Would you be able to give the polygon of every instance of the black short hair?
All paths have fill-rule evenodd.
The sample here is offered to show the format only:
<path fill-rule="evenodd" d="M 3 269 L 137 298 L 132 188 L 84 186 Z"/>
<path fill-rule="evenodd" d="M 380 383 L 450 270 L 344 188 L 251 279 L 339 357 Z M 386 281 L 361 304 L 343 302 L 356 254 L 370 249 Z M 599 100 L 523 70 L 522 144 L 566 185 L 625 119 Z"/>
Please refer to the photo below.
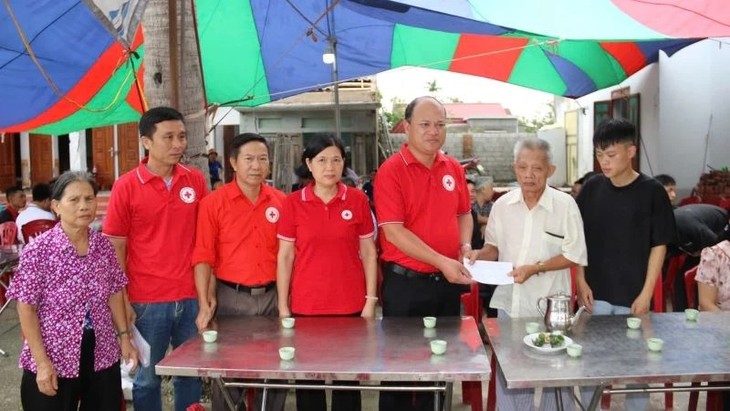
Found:
<path fill-rule="evenodd" d="M 476 185 L 475 181 L 469 178 L 466 178 L 466 182 L 467 184 L 471 184 L 475 186 L 476 186 Z"/>
<path fill-rule="evenodd" d="M 52 198 L 52 187 L 48 184 L 44 183 L 40 183 L 35 185 L 32 189 L 32 195 L 33 201 L 44 201 Z"/>
<path fill-rule="evenodd" d="M 619 143 L 629 143 L 635 145 L 636 127 L 630 122 L 623 119 L 607 119 L 603 121 L 596 127 L 593 138 L 593 145 L 598 148 L 605 149 L 610 146 Z"/>
<path fill-rule="evenodd" d="M 662 174 L 654 176 L 654 180 L 655 179 L 661 183 L 663 187 L 672 186 L 676 186 L 676 180 L 671 176 L 667 174 Z"/>
<path fill-rule="evenodd" d="M 306 144 L 301 157 L 301 164 L 296 171 L 296 174 L 301 178 L 306 178 L 311 179 L 313 177 L 306 164 L 306 160 L 310 160 L 310 161 L 320 153 L 329 147 L 333 146 L 338 148 L 344 161 L 346 157 L 343 141 L 336 137 L 328 135 L 316 135 Z"/>
<path fill-rule="evenodd" d="M 591 171 L 587 172 L 581 177 L 577 180 L 576 180 L 574 184 L 578 184 L 582 185 L 583 184 L 590 178 L 598 173 L 594 171 Z"/>
<path fill-rule="evenodd" d="M 5 191 L 6 199 L 15 194 L 23 191 L 21 187 L 15 186 L 11 186 L 5 189 Z"/>
<path fill-rule="evenodd" d="M 60 202 L 66 189 L 72 182 L 85 182 L 90 184 L 93 190 L 94 196 L 96 196 L 98 192 L 98 187 L 93 177 L 90 173 L 83 171 L 67 171 L 60 175 L 56 180 L 53 186 L 52 195 L 52 199 Z"/>
<path fill-rule="evenodd" d="M 443 107 L 442 103 L 434 97 L 430 96 L 424 96 L 413 99 L 406 107 L 404 114 L 404 119 L 409 122 L 417 105 L 424 100 L 429 99 L 437 103 Z M 446 112 L 445 107 L 443 112 Z"/>
<path fill-rule="evenodd" d="M 230 158 L 235 159 L 237 158 L 241 147 L 246 144 L 254 141 L 263 143 L 267 149 L 267 153 L 269 153 L 269 148 L 268 143 L 266 139 L 260 135 L 255 133 L 244 133 L 236 136 L 232 138 L 232 144 L 230 152 Z"/>
<path fill-rule="evenodd" d="M 156 130 L 156 125 L 161 122 L 174 120 L 178 120 L 184 122 L 184 116 L 174 108 L 161 106 L 162 107 L 155 107 L 150 109 L 143 114 L 139 122 L 139 127 L 140 137 L 145 137 L 152 138 Z"/>

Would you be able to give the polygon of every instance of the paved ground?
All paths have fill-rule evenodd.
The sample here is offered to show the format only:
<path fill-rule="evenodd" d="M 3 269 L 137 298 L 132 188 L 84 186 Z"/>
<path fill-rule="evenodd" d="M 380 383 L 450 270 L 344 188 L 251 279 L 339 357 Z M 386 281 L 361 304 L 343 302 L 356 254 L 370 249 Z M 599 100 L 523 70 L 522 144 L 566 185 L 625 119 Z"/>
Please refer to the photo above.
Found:
<path fill-rule="evenodd" d="M 0 348 L 8 352 L 8 357 L 0 357 L 0 410 L 7 411 L 18 411 L 22 410 L 19 397 L 19 389 L 21 373 L 17 366 L 18 354 L 21 348 L 20 331 L 13 303 L 0 318 Z M 365 392 L 363 396 L 363 411 L 377 411 L 377 393 Z M 674 400 L 674 410 L 687 410 L 688 393 L 677 393 Z M 461 399 L 460 384 L 455 384 L 454 411 L 466 411 L 471 408 L 460 404 Z M 663 410 L 663 394 L 652 394 L 651 410 Z M 624 405 L 623 396 L 614 396 L 611 410 L 622 410 Z M 293 392 L 287 398 L 286 411 L 296 411 Z M 705 394 L 701 394 L 699 409 L 704 409 Z M 171 396 L 166 395 L 167 403 L 164 411 L 172 410 L 169 400 Z M 483 388 L 486 401 L 486 383 Z M 128 404 L 128 410 L 133 410 L 132 406 Z"/>

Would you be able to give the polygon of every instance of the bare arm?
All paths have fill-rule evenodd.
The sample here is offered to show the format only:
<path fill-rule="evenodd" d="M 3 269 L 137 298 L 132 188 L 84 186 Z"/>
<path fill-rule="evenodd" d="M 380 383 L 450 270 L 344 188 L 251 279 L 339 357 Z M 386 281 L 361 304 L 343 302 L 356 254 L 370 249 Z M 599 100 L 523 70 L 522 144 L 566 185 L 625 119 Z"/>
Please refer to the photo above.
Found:
<path fill-rule="evenodd" d="M 209 324 L 214 315 L 216 303 L 215 299 L 211 299 L 210 294 L 211 274 L 212 268 L 208 263 L 202 262 L 195 265 L 194 269 L 195 283 L 198 299 L 199 311 L 196 320 L 196 325 L 199 331 L 201 331 L 208 327 Z"/>
<path fill-rule="evenodd" d="M 283 240 L 279 240 L 279 248 L 277 262 L 277 282 L 278 304 L 280 318 L 290 317 L 291 315 L 289 300 L 289 293 L 295 253 L 295 243 Z"/>
<path fill-rule="evenodd" d="M 118 262 L 121 269 L 128 276 L 126 268 L 126 258 L 127 254 L 126 250 L 127 246 L 127 242 L 126 238 L 112 237 L 110 235 L 109 239 L 114 247 Z M 131 328 L 136 319 L 136 314 L 133 309 L 129 300 L 126 288 L 123 291 L 123 298 L 126 316 L 128 324 L 127 328 Z"/>
<path fill-rule="evenodd" d="M 585 268 L 582 266 L 577 266 L 576 273 L 576 282 L 577 300 L 580 305 L 586 308 L 586 309 L 590 314 L 592 311 L 592 305 L 594 300 L 591 288 L 590 287 L 585 278 Z"/>
<path fill-rule="evenodd" d="M 373 238 L 369 236 L 369 238 L 360 239 L 360 250 L 361 258 L 365 274 L 366 288 L 366 296 L 371 297 L 377 297 L 377 252 Z M 364 307 L 361 314 L 362 317 L 371 318 L 375 318 L 375 313 L 377 298 L 366 298 Z"/>
<path fill-rule="evenodd" d="M 480 225 L 486 225 L 488 222 L 488 217 L 477 214 L 477 220 Z"/>
<path fill-rule="evenodd" d="M 715 311 L 720 311 L 720 307 L 716 303 L 717 300 L 718 288 L 711 286 L 707 284 L 698 282 L 699 309 L 702 311 L 706 311 L 710 312 Z"/>
<path fill-rule="evenodd" d="M 642 315 L 648 312 L 655 287 L 656 282 L 660 275 L 662 266 L 666 252 L 666 245 L 659 245 L 651 248 L 644 285 L 639 295 L 632 304 L 631 309 L 631 313 L 634 315 Z"/>
<path fill-rule="evenodd" d="M 17 306 L 22 332 L 27 342 L 33 358 L 37 365 L 37 373 L 36 380 L 39 391 L 48 396 L 55 396 L 58 389 L 58 375 L 56 370 L 46 352 L 42 339 L 39 318 L 38 318 L 36 306 L 17 301 Z"/>
<path fill-rule="evenodd" d="M 559 254 L 545 261 L 540 265 L 536 263 L 534 264 L 527 264 L 517 267 L 510 273 L 515 279 L 515 283 L 523 283 L 533 276 L 542 272 L 545 272 L 561 270 L 576 264 L 561 254 Z"/>
<path fill-rule="evenodd" d="M 451 283 L 470 284 L 470 276 L 468 270 L 459 262 L 442 255 L 438 253 L 419 238 L 411 231 L 402 225 L 404 224 L 392 223 L 390 224 L 384 224 L 382 228 L 387 240 L 407 255 L 415 259 L 431 265 L 438 268 Z M 464 238 L 462 225 L 460 220 L 459 226 L 460 238 Z M 467 215 L 470 220 L 471 216 Z"/>
<path fill-rule="evenodd" d="M 125 309 L 123 291 L 120 291 L 109 297 L 108 303 L 112 314 L 112 318 L 119 340 L 123 361 L 133 361 L 132 369 L 135 369 L 138 361 L 138 353 L 131 343 L 131 333 L 126 320 L 126 313 Z"/>

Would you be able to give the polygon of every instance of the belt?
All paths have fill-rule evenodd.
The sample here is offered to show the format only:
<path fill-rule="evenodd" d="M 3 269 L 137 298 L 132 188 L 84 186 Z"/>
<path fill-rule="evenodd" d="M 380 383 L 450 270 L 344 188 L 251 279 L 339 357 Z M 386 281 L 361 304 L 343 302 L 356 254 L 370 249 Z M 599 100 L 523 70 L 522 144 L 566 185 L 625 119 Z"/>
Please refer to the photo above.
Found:
<path fill-rule="evenodd" d="M 219 279 L 217 279 L 218 282 L 229 287 L 233 289 L 237 292 L 244 292 L 249 294 L 253 296 L 258 295 L 262 295 L 276 287 L 276 283 L 272 281 L 266 284 L 255 286 L 248 286 L 240 284 Z"/>
<path fill-rule="evenodd" d="M 445 278 L 441 272 L 430 272 L 426 273 L 413 270 L 395 263 L 391 262 L 385 262 L 383 265 L 383 269 L 392 273 L 409 278 L 427 279 L 428 280 L 438 281 L 445 280 Z"/>

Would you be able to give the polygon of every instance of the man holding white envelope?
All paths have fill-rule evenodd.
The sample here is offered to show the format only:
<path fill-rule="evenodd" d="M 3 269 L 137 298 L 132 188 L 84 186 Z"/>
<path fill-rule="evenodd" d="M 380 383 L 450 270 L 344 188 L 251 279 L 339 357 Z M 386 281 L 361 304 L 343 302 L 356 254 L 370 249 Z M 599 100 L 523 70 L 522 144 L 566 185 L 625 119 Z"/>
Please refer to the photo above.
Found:
<path fill-rule="evenodd" d="M 582 219 L 576 203 L 570 195 L 547 186 L 547 180 L 555 171 L 548 142 L 533 138 L 519 141 L 515 148 L 514 170 L 520 187 L 500 197 L 494 204 L 486 229 L 485 246 L 480 250 L 469 253 L 471 263 L 478 259 L 513 263 L 514 269 L 507 274 L 514 278 L 514 284 L 498 286 L 491 301 L 491 307 L 499 309 L 499 316 L 522 317 L 534 317 L 539 316 L 536 306 L 538 298 L 561 293 L 570 296 L 571 288 L 569 268 L 576 264 L 587 265 L 587 256 Z M 507 390 L 500 371 L 498 375 L 499 386 L 497 399 L 499 409 L 531 409 L 533 402 L 532 390 Z M 542 409 L 555 409 L 554 394 L 543 396 Z M 564 404 L 571 403 L 569 398 Z"/>

